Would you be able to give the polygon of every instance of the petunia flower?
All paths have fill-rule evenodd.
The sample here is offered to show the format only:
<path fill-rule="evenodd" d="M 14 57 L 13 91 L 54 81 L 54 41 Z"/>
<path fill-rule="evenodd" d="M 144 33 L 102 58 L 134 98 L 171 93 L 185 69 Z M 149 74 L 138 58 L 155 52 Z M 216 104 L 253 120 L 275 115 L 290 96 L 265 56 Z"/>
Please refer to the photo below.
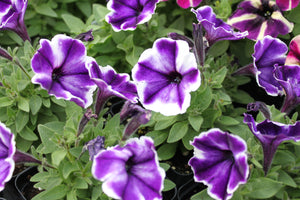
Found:
<path fill-rule="evenodd" d="M 156 153 L 153 140 L 149 137 L 144 136 L 140 138 L 130 138 L 123 147 L 118 145 L 99 152 L 94 158 L 92 166 L 92 173 L 95 178 L 103 182 L 102 187 L 103 192 L 110 197 L 115 199 L 130 200 L 157 200 L 162 198 L 163 181 L 165 177 L 165 171 L 159 166 L 157 153 Z"/>
<path fill-rule="evenodd" d="M 276 0 L 276 3 L 281 10 L 284 11 L 288 11 L 298 6 L 298 5 L 300 1 L 300 0 Z"/>
<path fill-rule="evenodd" d="M 281 11 L 275 2 L 271 0 L 245 0 L 239 4 L 236 10 L 228 20 L 227 23 L 237 29 L 241 31 L 249 31 L 247 38 L 254 40 L 261 40 L 264 36 L 268 35 L 276 37 L 280 34 L 284 35 L 291 32 L 293 29 L 294 24 L 286 20 L 281 12 Z"/>
<path fill-rule="evenodd" d="M 64 35 L 57 35 L 50 41 L 42 38 L 40 41 L 41 48 L 37 50 L 37 51 L 33 57 L 31 63 L 32 68 L 35 73 L 32 79 L 32 83 L 40 84 L 42 88 L 46 89 L 50 95 L 54 95 L 58 99 L 63 99 L 72 101 L 85 108 L 91 105 L 93 101 L 93 92 L 96 88 L 95 83 L 89 78 L 88 70 L 84 67 L 87 60 L 85 45 L 80 41 Z"/>
<path fill-rule="evenodd" d="M 106 101 L 111 97 L 116 96 L 135 103 L 137 102 L 137 90 L 135 85 L 130 79 L 129 75 L 125 73 L 117 74 L 115 70 L 110 66 L 103 67 L 98 65 L 95 59 L 90 57 L 86 63 L 86 68 L 88 69 L 89 75 L 91 79 L 99 88 L 96 102 L 95 114 L 98 115 L 103 107 Z"/>
<path fill-rule="evenodd" d="M 193 139 L 195 140 L 190 144 L 194 146 L 194 156 L 189 161 L 189 165 L 191 166 L 194 173 L 194 178 L 196 182 L 201 182 L 208 186 L 208 194 L 215 199 L 226 200 L 231 198 L 234 192 L 240 184 L 246 183 L 249 172 L 249 168 L 247 162 L 247 155 L 246 153 L 247 149 L 246 142 L 239 137 L 220 130 L 221 129 L 214 128 L 202 133 Z"/>
<path fill-rule="evenodd" d="M 192 11 L 196 16 L 198 21 L 204 28 L 206 32 L 205 34 L 205 38 L 206 38 L 210 46 L 216 42 L 222 40 L 237 40 L 245 38 L 248 34 L 248 32 L 247 31 L 243 32 L 235 32 L 232 28 L 231 26 L 224 22 L 220 19 L 218 19 L 210 6 L 204 6 L 200 7 L 196 10 L 192 9 Z"/>
<path fill-rule="evenodd" d="M 194 54 L 189 52 L 189 47 L 187 42 L 180 40 L 174 40 L 166 38 L 161 38 L 154 42 L 153 48 L 145 50 L 140 57 L 137 63 L 132 70 L 132 75 L 137 87 L 139 99 L 145 108 L 151 110 L 162 113 L 164 115 L 174 115 L 184 113 L 189 106 L 191 97 L 190 92 L 198 89 L 201 83 L 200 72 L 199 72 Z"/>
<path fill-rule="evenodd" d="M 285 65 L 300 65 L 300 35 L 299 35 L 295 37 L 294 37 L 291 41 L 289 45 L 289 51 L 285 61 Z"/>
<path fill-rule="evenodd" d="M 142 24 L 150 20 L 155 10 L 157 4 L 159 0 L 142 0 L 144 1 L 136 0 L 109 0 L 107 4 L 107 7 L 111 12 L 107 14 L 105 18 L 108 23 L 112 25 L 113 30 L 117 32 L 121 30 L 135 30 L 138 24 Z"/>
<path fill-rule="evenodd" d="M 185 9 L 191 7 L 196 7 L 203 1 L 201 0 L 177 0 L 177 4 L 181 7 Z"/>
<path fill-rule="evenodd" d="M 246 123 L 247 124 L 254 135 L 260 142 L 262 146 L 263 150 L 264 158 L 263 169 L 266 175 L 271 165 L 272 161 L 272 160 L 280 143 L 284 141 L 289 140 L 299 141 L 300 139 L 300 122 L 296 122 L 296 123 L 292 125 L 288 125 L 277 122 L 273 122 L 267 119 L 260 123 L 256 123 L 252 116 L 248 114 L 244 114 L 244 123 Z"/>
<path fill-rule="evenodd" d="M 298 65 L 287 65 L 283 66 L 278 66 L 274 72 L 274 76 L 275 78 L 282 87 L 284 91 L 285 97 L 285 99 L 281 109 L 281 112 L 289 113 L 290 111 L 300 104 L 300 66 Z"/>
<path fill-rule="evenodd" d="M 0 191 L 4 190 L 5 183 L 9 181 L 12 177 L 15 166 L 15 162 L 13 158 L 15 154 L 16 150 L 14 136 L 11 132 L 4 124 L 0 122 Z"/>
<path fill-rule="evenodd" d="M 279 66 L 284 65 L 286 54 L 288 49 L 285 43 L 278 39 L 270 36 L 266 36 L 261 40 L 257 41 L 254 47 L 254 52 L 252 55 L 253 59 L 253 63 L 237 70 L 234 74 L 247 74 L 254 75 L 259 86 L 263 88 L 268 94 L 273 96 L 282 95 L 282 87 L 274 77 L 272 72 L 275 70 L 275 66 Z"/>
<path fill-rule="evenodd" d="M 24 41 L 28 40 L 30 41 L 25 24 L 24 23 L 24 17 L 27 6 L 28 1 L 26 0 L 3 0 L 1 1 L 0 2 L 0 30 L 9 30 L 13 31 L 19 35 Z"/>

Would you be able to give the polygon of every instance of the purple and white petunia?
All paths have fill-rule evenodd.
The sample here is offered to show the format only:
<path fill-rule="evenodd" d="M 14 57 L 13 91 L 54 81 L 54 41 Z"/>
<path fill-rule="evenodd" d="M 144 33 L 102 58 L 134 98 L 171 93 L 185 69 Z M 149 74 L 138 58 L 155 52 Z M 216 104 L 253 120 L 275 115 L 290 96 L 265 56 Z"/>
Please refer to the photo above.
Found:
<path fill-rule="evenodd" d="M 26 0 L 1 0 L 0 3 L 0 30 L 10 30 L 16 32 L 25 42 L 25 40 L 29 40 L 30 41 L 25 24 L 24 23 L 24 17 L 27 6 L 28 1 Z"/>
<path fill-rule="evenodd" d="M 177 4 L 181 7 L 185 9 L 191 7 L 196 7 L 203 1 L 201 0 L 177 0 Z"/>
<path fill-rule="evenodd" d="M 214 128 L 202 133 L 199 136 L 195 137 L 193 142 L 190 144 L 194 146 L 194 156 L 189 161 L 189 165 L 191 166 L 194 173 L 194 178 L 196 182 L 201 182 L 208 186 L 208 194 L 215 199 L 226 200 L 231 198 L 234 192 L 240 184 L 243 184 L 247 182 L 249 172 L 249 168 L 247 162 L 247 155 L 246 153 L 247 149 L 246 142 L 239 137 L 220 130 L 221 129 Z"/>
<path fill-rule="evenodd" d="M 287 57 L 285 61 L 285 65 L 300 65 L 300 35 L 294 37 L 291 41 L 289 45 L 289 51 Z"/>
<path fill-rule="evenodd" d="M 165 177 L 165 171 L 159 166 L 157 153 L 156 153 L 153 140 L 149 137 L 144 136 L 142 137 L 129 139 L 123 147 L 118 145 L 99 152 L 94 158 L 92 166 L 92 173 L 95 178 L 103 182 L 102 187 L 103 192 L 110 197 L 115 199 L 130 200 L 158 200 L 162 198 L 163 181 Z"/>
<path fill-rule="evenodd" d="M 296 7 L 297 7 L 298 3 L 299 5 L 300 0 L 276 0 L 276 3 L 281 10 L 284 11 L 288 11 Z"/>
<path fill-rule="evenodd" d="M 280 9 L 274 1 L 270 0 L 245 0 L 239 4 L 236 10 L 233 14 L 228 20 L 228 24 L 241 31 L 248 31 L 249 33 L 248 38 L 253 40 L 257 40 L 261 39 L 265 36 L 268 35 L 276 37 L 280 34 L 284 35 L 291 32 L 293 29 L 294 25 L 290 22 L 285 19 Z"/>
<path fill-rule="evenodd" d="M 86 49 L 83 43 L 79 40 L 63 35 L 57 35 L 51 39 L 53 40 L 41 39 L 40 42 L 41 48 L 37 50 L 37 51 L 33 57 L 31 63 L 32 68 L 35 73 L 32 79 L 32 83 L 40 84 L 42 88 L 46 89 L 50 95 L 54 95 L 57 99 L 64 99 L 72 101 L 85 108 L 91 105 L 93 101 L 93 92 L 96 88 L 95 83 L 90 79 L 88 71 L 85 66 L 88 56 L 86 56 Z"/>
<path fill-rule="evenodd" d="M 16 151 L 14 136 L 11 132 L 4 124 L 0 122 L 0 191 L 1 191 L 5 188 L 5 183 L 9 181 L 12 177 L 15 166 L 14 156 Z"/>
<path fill-rule="evenodd" d="M 266 36 L 261 40 L 257 41 L 254 47 L 253 60 L 254 70 L 257 82 L 260 87 L 264 88 L 266 92 L 270 95 L 275 96 L 282 94 L 282 89 L 280 85 L 273 75 L 273 71 L 275 70 L 275 66 L 279 66 L 284 65 L 285 60 L 288 49 L 285 43 L 278 39 L 270 36 Z"/>
<path fill-rule="evenodd" d="M 284 91 L 285 97 L 285 99 L 281 109 L 281 112 L 289 113 L 290 111 L 300 104 L 300 66 L 298 65 L 287 65 L 283 66 L 278 66 L 274 72 L 274 76 L 275 78 L 282 87 Z"/>
<path fill-rule="evenodd" d="M 162 38 L 155 41 L 153 45 L 153 48 L 145 50 L 140 57 L 137 63 L 132 70 L 132 75 L 137 87 L 139 99 L 145 108 L 154 111 L 159 112 L 164 115 L 173 115 L 185 113 L 189 106 L 191 97 L 190 92 L 198 89 L 201 83 L 200 73 L 198 69 L 195 57 L 193 53 L 189 52 L 189 47 L 187 42 L 180 40 L 174 40 L 166 38 Z"/>
<path fill-rule="evenodd" d="M 198 21 L 204 28 L 206 32 L 205 34 L 205 38 L 206 38 L 210 46 L 216 42 L 222 40 L 237 40 L 245 38 L 248 34 L 248 32 L 247 31 L 243 32 L 235 32 L 230 25 L 227 24 L 220 19 L 218 19 L 210 6 L 203 6 L 201 7 L 200 7 L 196 10 L 192 9 L 192 11 L 196 16 Z"/>
<path fill-rule="evenodd" d="M 104 104 L 109 98 L 114 96 L 119 97 L 137 104 L 137 89 L 134 83 L 130 79 L 129 75 L 125 73 L 117 74 L 115 70 L 110 66 L 103 67 L 98 65 L 95 59 L 91 57 L 87 59 L 86 66 L 87 70 L 88 68 L 89 75 L 91 79 L 99 88 L 98 93 L 95 112 L 98 115 Z"/>
<path fill-rule="evenodd" d="M 142 24 L 150 20 L 155 10 L 157 4 L 159 0 L 142 0 L 144 1 L 136 0 L 109 0 L 107 4 L 107 7 L 111 12 L 107 14 L 105 18 L 108 23 L 112 25 L 113 30 L 117 32 L 121 30 L 135 30 L 138 24 Z"/>
<path fill-rule="evenodd" d="M 292 125 L 288 125 L 277 122 L 274 122 L 267 119 L 260 123 L 256 123 L 252 116 L 248 114 L 244 114 L 244 123 L 246 123 L 247 124 L 254 135 L 260 142 L 262 146 L 264 155 L 263 171 L 264 169 L 265 174 L 267 174 L 272 162 L 272 160 L 280 143 L 284 141 L 289 140 L 299 141 L 300 139 L 300 122 L 296 122 L 296 123 Z"/>

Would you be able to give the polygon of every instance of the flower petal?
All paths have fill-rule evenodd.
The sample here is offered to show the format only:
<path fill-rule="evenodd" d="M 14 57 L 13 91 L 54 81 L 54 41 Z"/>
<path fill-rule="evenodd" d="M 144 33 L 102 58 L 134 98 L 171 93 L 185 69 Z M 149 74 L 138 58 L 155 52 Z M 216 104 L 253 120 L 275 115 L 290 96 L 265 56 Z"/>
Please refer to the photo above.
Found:
<path fill-rule="evenodd" d="M 289 45 L 289 47 L 290 49 L 285 62 L 285 65 L 300 65 L 300 35 L 299 35 L 295 37 L 291 40 L 291 41 Z"/>
<path fill-rule="evenodd" d="M 181 7 L 185 9 L 191 7 L 196 7 L 203 1 L 201 0 L 177 0 L 177 4 Z"/>
<path fill-rule="evenodd" d="M 282 11 L 288 11 L 298 6 L 298 5 L 300 1 L 300 0 L 276 0 L 276 3 Z"/>

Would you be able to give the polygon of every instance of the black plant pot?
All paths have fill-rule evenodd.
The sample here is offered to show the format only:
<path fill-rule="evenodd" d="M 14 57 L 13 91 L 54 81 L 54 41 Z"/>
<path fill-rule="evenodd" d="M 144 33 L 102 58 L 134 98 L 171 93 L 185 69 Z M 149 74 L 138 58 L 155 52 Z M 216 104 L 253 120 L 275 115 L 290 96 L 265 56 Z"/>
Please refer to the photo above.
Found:
<path fill-rule="evenodd" d="M 205 189 L 207 187 L 201 183 L 198 183 L 194 182 L 194 179 L 191 179 L 188 181 L 180 187 L 179 188 L 177 192 L 177 199 L 180 200 L 188 200 L 195 194 Z"/>
<path fill-rule="evenodd" d="M 31 194 L 27 194 L 27 190 L 28 191 L 33 188 L 34 183 L 30 182 L 30 180 L 31 176 L 32 176 L 38 172 L 36 167 L 30 167 L 14 176 L 13 176 L 11 180 L 5 184 L 5 188 L 4 189 L 0 194 L 0 200 L 28 200 L 32 198 L 33 197 Z"/>

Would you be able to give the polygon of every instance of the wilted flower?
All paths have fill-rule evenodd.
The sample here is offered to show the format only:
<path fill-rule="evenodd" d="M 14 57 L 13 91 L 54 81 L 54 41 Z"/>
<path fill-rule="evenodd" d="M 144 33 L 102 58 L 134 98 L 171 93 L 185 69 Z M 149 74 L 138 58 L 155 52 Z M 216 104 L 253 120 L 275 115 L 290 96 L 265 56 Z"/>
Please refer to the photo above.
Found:
<path fill-rule="evenodd" d="M 206 38 L 210 46 L 216 42 L 222 40 L 237 40 L 245 38 L 248 34 L 248 32 L 247 31 L 243 32 L 235 32 L 230 25 L 227 24 L 220 19 L 218 19 L 210 6 L 202 6 L 196 10 L 192 9 L 192 11 L 196 16 L 198 21 L 204 28 L 206 32 L 205 34 L 205 38 Z"/>
<path fill-rule="evenodd" d="M 103 192 L 110 197 L 115 199 L 130 200 L 143 200 L 162 199 L 161 193 L 163 188 L 163 181 L 165 177 L 165 171 L 159 166 L 157 154 L 155 150 L 153 140 L 149 137 L 144 136 L 140 138 L 133 138 L 128 140 L 124 147 L 118 145 L 99 152 L 94 158 L 92 168 L 92 173 L 95 178 L 103 182 L 102 187 Z"/>
<path fill-rule="evenodd" d="M 167 115 L 174 115 L 184 113 L 189 106 L 191 97 L 190 92 L 198 89 L 201 83 L 200 72 L 199 72 L 194 54 L 189 52 L 189 47 L 187 42 L 180 40 L 174 40 L 166 38 L 161 38 L 154 42 L 153 48 L 145 50 L 140 57 L 138 62 L 132 70 L 132 75 L 137 87 L 139 99 L 145 108 L 151 110 Z"/>
<path fill-rule="evenodd" d="M 299 35 L 295 37 L 294 37 L 291 41 L 289 45 L 289 51 L 285 61 L 285 65 L 300 65 L 300 35 Z"/>
<path fill-rule="evenodd" d="M 150 20 L 154 11 L 159 0 L 148 0 L 144 1 L 136 0 L 109 0 L 107 6 L 107 8 L 112 11 L 110 13 L 106 15 L 106 21 L 110 24 L 111 24 L 114 31 L 127 30 L 134 30 L 137 26 L 138 24 L 142 24 Z"/>
<path fill-rule="evenodd" d="M 298 105 L 300 104 L 300 66 L 298 65 L 284 65 L 286 66 L 281 66 L 277 67 L 274 73 L 275 78 L 282 87 L 284 91 L 285 97 L 285 99 L 283 105 L 280 112 L 284 112 L 288 113 Z"/>
<path fill-rule="evenodd" d="M 29 40 L 30 41 L 25 24 L 24 23 L 24 17 L 27 6 L 27 0 L 6 0 L 0 2 L 0 30 L 10 30 L 16 32 L 25 42 L 25 40 Z"/>
<path fill-rule="evenodd" d="M 229 24 L 241 31 L 248 31 L 249 35 L 246 37 L 250 39 L 257 40 L 262 39 L 264 36 L 269 35 L 273 37 L 277 37 L 280 34 L 284 35 L 291 32 L 293 29 L 293 24 L 283 17 L 281 11 L 275 2 L 271 0 L 245 0 L 239 4 L 236 10 L 233 14 L 228 20 L 228 24 Z"/>
<path fill-rule="evenodd" d="M 129 75 L 125 73 L 117 74 L 114 69 L 110 66 L 103 67 L 98 65 L 95 59 L 89 58 L 86 64 L 86 68 L 88 69 L 89 75 L 91 79 L 99 88 L 98 93 L 96 104 L 95 114 L 98 115 L 103 107 L 105 103 L 109 98 L 114 96 L 122 98 L 137 103 L 137 91 L 136 87 L 134 83 L 130 81 Z"/>
<path fill-rule="evenodd" d="M 97 155 L 101 150 L 105 150 L 105 144 L 104 146 L 105 141 L 105 137 L 103 136 L 97 136 L 97 137 L 93 139 L 86 143 L 83 147 L 82 153 L 85 153 L 83 152 L 87 151 L 89 152 L 90 160 L 93 160 L 95 155 Z"/>
<path fill-rule="evenodd" d="M 122 140 L 125 140 L 129 138 L 132 134 L 136 132 L 139 127 L 143 124 L 144 124 L 148 123 L 151 118 L 151 111 L 143 109 L 142 107 L 136 104 L 129 102 L 131 101 L 126 101 L 122 108 L 121 112 L 120 113 L 120 121 L 122 122 L 126 119 L 131 118 L 124 129 L 123 136 Z"/>
<path fill-rule="evenodd" d="M 89 40 L 89 42 L 94 40 L 94 38 L 92 34 L 93 29 L 92 31 L 92 29 L 88 31 L 80 34 L 76 36 L 75 40 L 76 39 L 80 39 L 79 40 L 88 42 Z"/>
<path fill-rule="evenodd" d="M 185 9 L 191 7 L 196 7 L 203 1 L 201 0 L 177 0 L 177 4 L 181 7 Z"/>
<path fill-rule="evenodd" d="M 281 10 L 284 11 L 288 11 L 296 7 L 297 7 L 298 3 L 299 5 L 300 0 L 276 0 L 276 3 Z"/>
<path fill-rule="evenodd" d="M 14 136 L 10 131 L 4 124 L 0 122 L 0 191 L 4 190 L 5 183 L 9 181 L 11 179 L 15 166 L 14 156 L 16 151 Z"/>
<path fill-rule="evenodd" d="M 288 125 L 277 122 L 273 122 L 267 119 L 260 123 L 256 123 L 252 116 L 248 114 L 244 114 L 244 123 L 246 123 L 247 124 L 254 135 L 259 140 L 261 144 L 263 149 L 264 157 L 263 169 L 266 175 L 271 165 L 272 161 L 272 160 L 278 147 L 280 143 L 284 141 L 289 140 L 299 141 L 300 139 L 300 122 L 298 122 L 292 125 Z"/>
<path fill-rule="evenodd" d="M 41 48 L 37 50 L 36 54 L 33 57 L 31 62 L 32 68 L 35 73 L 32 79 L 33 84 L 34 83 L 40 84 L 42 88 L 46 89 L 50 95 L 53 95 L 57 98 L 61 98 L 72 101 L 85 108 L 91 105 L 93 101 L 92 96 L 96 86 L 89 76 L 88 71 L 85 67 L 86 60 L 87 60 L 85 45 L 80 41 L 64 35 L 57 35 L 50 41 L 42 38 L 40 41 Z"/>
<path fill-rule="evenodd" d="M 203 183 L 208 186 L 208 194 L 215 199 L 226 200 L 231 198 L 234 192 L 240 184 L 246 183 L 249 172 L 249 168 L 247 162 L 247 153 L 246 155 L 247 147 L 245 141 L 239 137 L 222 131 L 219 129 L 214 128 L 202 133 L 191 142 L 194 147 L 194 156 L 190 159 L 189 164 L 191 166 L 194 173 L 194 177 L 195 181 Z"/>

